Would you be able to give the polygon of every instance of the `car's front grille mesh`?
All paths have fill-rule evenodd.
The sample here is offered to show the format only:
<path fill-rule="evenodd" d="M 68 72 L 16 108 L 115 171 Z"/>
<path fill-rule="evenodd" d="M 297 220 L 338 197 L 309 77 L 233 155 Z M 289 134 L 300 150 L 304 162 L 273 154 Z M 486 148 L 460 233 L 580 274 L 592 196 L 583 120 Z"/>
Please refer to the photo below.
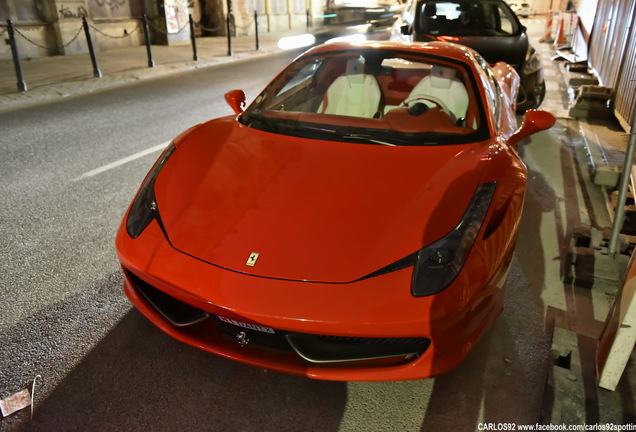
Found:
<path fill-rule="evenodd" d="M 357 337 L 335 336 L 318 335 L 318 338 L 324 341 L 329 342 L 352 344 L 380 345 L 403 344 L 415 344 L 423 342 L 426 338 L 413 337 L 411 338 L 381 338 Z"/>
<path fill-rule="evenodd" d="M 406 358 L 418 357 L 425 352 L 430 344 L 430 339 L 422 337 L 390 338 L 312 335 L 296 333 L 289 333 L 286 338 L 297 354 L 308 361 L 318 363 L 331 363 L 349 361 L 357 361 L 399 357 Z"/>
<path fill-rule="evenodd" d="M 126 272 L 136 291 L 140 293 L 156 311 L 182 331 L 188 331 L 189 327 L 195 327 L 204 321 L 215 325 L 221 335 L 242 345 L 279 351 L 293 351 L 307 361 L 314 363 L 331 363 L 393 358 L 414 358 L 424 353 L 430 344 L 430 339 L 423 337 L 413 337 L 395 338 L 322 335 L 284 331 L 272 328 L 273 333 L 257 330 L 259 326 L 247 324 L 243 326 L 221 321 L 210 314 L 169 296 L 131 273 Z"/>

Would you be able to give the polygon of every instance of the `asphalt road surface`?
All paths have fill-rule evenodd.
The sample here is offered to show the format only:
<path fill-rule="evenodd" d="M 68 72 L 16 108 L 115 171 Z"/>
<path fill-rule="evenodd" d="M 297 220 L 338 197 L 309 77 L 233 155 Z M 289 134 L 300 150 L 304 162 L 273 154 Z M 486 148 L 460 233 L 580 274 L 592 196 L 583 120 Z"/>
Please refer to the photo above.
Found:
<path fill-rule="evenodd" d="M 543 325 L 547 304 L 566 310 L 567 306 L 559 276 L 568 231 L 588 213 L 578 191 L 580 179 L 569 137 L 570 125 L 560 122 L 552 131 L 538 134 L 523 149 L 531 174 L 517 253 L 509 279 L 505 309 L 495 327 L 457 369 L 437 379 L 387 383 L 323 382 L 270 372 L 219 358 L 169 338 L 133 309 L 121 290 L 122 278 L 114 250 L 114 236 L 126 207 L 161 148 L 183 129 L 210 118 L 231 113 L 222 96 L 227 90 L 243 88 L 250 99 L 297 53 L 286 53 L 265 59 L 236 63 L 128 85 L 51 104 L 0 113 L 0 235 L 0 399 L 29 387 L 37 374 L 34 419 L 30 421 L 28 408 L 0 421 L 0 430 L 69 431 L 177 430 L 192 431 L 473 431 L 480 422 L 535 424 L 539 419 L 550 344 Z"/>

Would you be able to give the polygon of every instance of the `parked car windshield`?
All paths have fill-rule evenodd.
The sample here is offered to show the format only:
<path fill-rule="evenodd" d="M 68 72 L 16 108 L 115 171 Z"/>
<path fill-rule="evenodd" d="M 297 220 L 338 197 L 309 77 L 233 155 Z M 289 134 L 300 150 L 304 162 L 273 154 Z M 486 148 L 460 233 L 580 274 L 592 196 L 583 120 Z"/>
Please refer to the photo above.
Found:
<path fill-rule="evenodd" d="M 503 1 L 424 1 L 418 4 L 416 23 L 419 31 L 435 36 L 441 35 L 448 36 L 509 36 L 518 34 L 520 30 L 520 25 L 517 18 L 511 10 Z"/>
<path fill-rule="evenodd" d="M 303 56 L 288 67 L 260 94 L 241 117 L 240 121 L 247 126 L 279 134 L 315 139 L 384 145 L 432 145 L 466 143 L 486 139 L 489 135 L 482 102 L 479 98 L 474 78 L 465 64 L 441 57 L 399 51 L 372 49 L 355 49 Z"/>

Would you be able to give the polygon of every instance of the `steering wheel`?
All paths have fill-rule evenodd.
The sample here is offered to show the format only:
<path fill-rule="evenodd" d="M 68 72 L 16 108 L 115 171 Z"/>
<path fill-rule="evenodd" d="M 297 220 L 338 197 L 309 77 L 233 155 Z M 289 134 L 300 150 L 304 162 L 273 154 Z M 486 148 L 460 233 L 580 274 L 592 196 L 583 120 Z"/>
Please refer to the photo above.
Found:
<path fill-rule="evenodd" d="M 415 95 L 415 96 L 408 98 L 401 102 L 399 106 L 408 108 L 421 101 L 427 101 L 432 103 L 439 108 L 453 119 L 454 115 L 442 100 L 434 96 L 428 95 Z"/>

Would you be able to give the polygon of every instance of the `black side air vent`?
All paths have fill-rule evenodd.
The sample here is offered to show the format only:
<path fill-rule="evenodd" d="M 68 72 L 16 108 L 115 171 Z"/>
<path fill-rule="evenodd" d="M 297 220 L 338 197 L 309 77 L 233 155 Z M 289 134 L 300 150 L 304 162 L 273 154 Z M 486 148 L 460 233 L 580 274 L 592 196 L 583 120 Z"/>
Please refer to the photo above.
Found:
<path fill-rule="evenodd" d="M 376 338 L 354 337 L 323 336 L 295 333 L 287 333 L 287 341 L 297 353 L 306 360 L 315 363 L 324 363 L 350 361 L 359 361 L 413 355 L 418 356 L 424 353 L 430 345 L 430 340 L 422 337 L 404 338 Z"/>
<path fill-rule="evenodd" d="M 128 273 L 137 291 L 160 313 L 171 323 L 176 326 L 185 326 L 192 325 L 207 319 L 210 315 L 206 312 L 178 300 L 164 293 L 131 273 Z"/>

